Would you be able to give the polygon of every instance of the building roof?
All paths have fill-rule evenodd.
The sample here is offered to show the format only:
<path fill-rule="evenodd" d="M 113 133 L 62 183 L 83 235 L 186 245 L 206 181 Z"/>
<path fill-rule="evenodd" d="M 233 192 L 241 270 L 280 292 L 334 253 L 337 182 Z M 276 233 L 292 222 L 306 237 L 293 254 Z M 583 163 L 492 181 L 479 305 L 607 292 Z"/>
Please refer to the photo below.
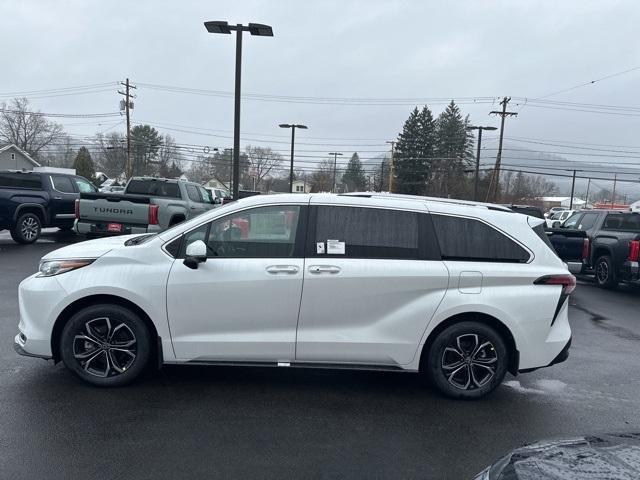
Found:
<path fill-rule="evenodd" d="M 15 150 L 23 156 L 29 161 L 36 167 L 40 167 L 40 164 L 32 158 L 29 154 L 18 147 L 14 144 L 9 144 L 2 147 L 0 149 L 0 153 L 1 153 L 10 149 L 14 149 Z"/>

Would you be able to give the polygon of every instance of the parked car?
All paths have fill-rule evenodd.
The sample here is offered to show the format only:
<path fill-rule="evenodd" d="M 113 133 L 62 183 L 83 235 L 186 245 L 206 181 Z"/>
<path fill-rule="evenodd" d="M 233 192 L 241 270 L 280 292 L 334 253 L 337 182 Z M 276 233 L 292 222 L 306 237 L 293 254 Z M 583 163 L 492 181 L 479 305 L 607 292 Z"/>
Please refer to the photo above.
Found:
<path fill-rule="evenodd" d="M 566 210 L 566 208 L 564 207 L 551 207 L 549 211 L 544 214 L 545 218 L 549 218 L 550 217 L 554 214 L 561 211 Z"/>
<path fill-rule="evenodd" d="M 125 187 L 123 186 L 116 186 L 110 185 L 112 186 L 107 186 L 99 188 L 99 192 L 104 193 L 124 193 Z"/>
<path fill-rule="evenodd" d="M 188 219 L 192 218 L 214 207 L 213 201 L 207 190 L 197 184 L 192 182 L 151 177 L 133 177 L 128 181 L 123 194 L 95 193 L 81 195 L 77 206 L 75 228 L 78 233 L 93 235 L 114 235 L 155 232 L 161 231 Z"/>
<path fill-rule="evenodd" d="M 546 226 L 549 228 L 557 228 L 561 227 L 566 220 L 577 211 L 573 210 L 562 210 L 556 212 L 552 215 L 546 219 Z"/>
<path fill-rule="evenodd" d="M 640 213 L 605 210 L 579 211 L 568 219 L 561 228 L 548 231 L 549 239 L 562 260 L 577 266 L 580 272 L 594 274 L 597 286 L 604 288 L 615 288 L 619 282 L 640 283 L 638 263 L 640 259 Z"/>
<path fill-rule="evenodd" d="M 204 187 L 210 194 L 215 204 L 223 204 L 225 200 L 230 199 L 230 195 L 228 191 L 223 189 L 211 187 Z"/>
<path fill-rule="evenodd" d="M 73 228 L 74 217 L 74 206 L 80 192 L 96 192 L 95 187 L 86 179 L 79 176 L 60 173 L 9 171 L 0 171 L 0 230 L 8 229 L 14 241 L 24 244 L 34 243 L 39 237 L 43 227 L 57 227 L 64 230 Z"/>
<path fill-rule="evenodd" d="M 514 375 L 565 361 L 572 337 L 567 314 L 569 296 L 576 281 L 550 247 L 541 221 L 495 205 L 384 194 L 286 194 L 252 197 L 227 204 L 160 233 L 93 240 L 65 247 L 43 256 L 38 272 L 23 281 L 19 286 L 20 324 L 14 345 L 21 354 L 60 360 L 84 381 L 101 386 L 123 385 L 135 379 L 147 367 L 158 363 L 187 364 L 255 364 L 283 367 L 324 367 L 423 372 L 446 395 L 457 398 L 480 398 L 498 387 L 508 370 Z"/>

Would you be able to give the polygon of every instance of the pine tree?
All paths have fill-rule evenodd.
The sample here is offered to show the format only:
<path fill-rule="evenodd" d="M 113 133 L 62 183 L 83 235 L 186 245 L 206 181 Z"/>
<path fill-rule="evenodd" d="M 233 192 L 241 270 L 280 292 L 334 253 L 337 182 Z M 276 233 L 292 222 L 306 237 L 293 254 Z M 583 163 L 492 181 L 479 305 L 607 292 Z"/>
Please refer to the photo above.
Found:
<path fill-rule="evenodd" d="M 163 143 L 163 139 L 156 129 L 148 125 L 136 125 L 131 131 L 131 142 L 133 166 L 133 175 L 147 175 L 153 173 L 155 169 L 151 162 L 155 160 Z"/>
<path fill-rule="evenodd" d="M 95 170 L 93 161 L 89 152 L 86 147 L 81 147 L 78 151 L 72 167 L 76 170 L 76 174 L 85 178 L 90 181 L 95 182 Z"/>
<path fill-rule="evenodd" d="M 365 190 L 367 182 L 362 164 L 357 153 L 354 153 L 348 163 L 345 172 L 342 177 L 342 182 L 344 185 L 347 192 L 360 191 Z"/>
<path fill-rule="evenodd" d="M 468 190 L 467 180 L 465 174 L 465 169 L 469 167 L 473 157 L 473 134 L 466 128 L 469 124 L 468 116 L 464 119 L 459 108 L 452 100 L 444 111 L 440 114 L 436 122 L 437 141 L 436 152 L 438 159 L 438 178 L 433 193 L 444 197 L 451 196 L 463 196 Z"/>

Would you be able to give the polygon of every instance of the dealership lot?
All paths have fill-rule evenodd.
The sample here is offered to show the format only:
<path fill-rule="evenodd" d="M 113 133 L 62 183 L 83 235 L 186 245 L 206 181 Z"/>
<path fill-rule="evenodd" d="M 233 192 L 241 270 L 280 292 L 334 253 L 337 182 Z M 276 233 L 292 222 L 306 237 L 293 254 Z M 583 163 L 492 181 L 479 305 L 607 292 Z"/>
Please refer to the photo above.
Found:
<path fill-rule="evenodd" d="M 82 476 L 97 478 L 264 477 L 359 478 L 469 478 L 507 451 L 529 441 L 552 437 L 640 430 L 636 412 L 640 411 L 640 362 L 637 354 L 640 343 L 640 291 L 623 287 L 614 293 L 597 289 L 585 278 L 572 295 L 570 319 L 575 337 L 568 362 L 516 378 L 511 377 L 489 398 L 476 402 L 458 402 L 443 398 L 412 374 L 279 369 L 200 367 L 169 367 L 127 388 L 104 390 L 84 385 L 60 365 L 17 356 L 11 347 L 18 323 L 17 284 L 35 270 L 42 254 L 79 239 L 73 234 L 50 230 L 34 245 L 15 245 L 6 232 L 0 232 L 0 387 L 0 470 L 5 478 L 65 478 Z"/>

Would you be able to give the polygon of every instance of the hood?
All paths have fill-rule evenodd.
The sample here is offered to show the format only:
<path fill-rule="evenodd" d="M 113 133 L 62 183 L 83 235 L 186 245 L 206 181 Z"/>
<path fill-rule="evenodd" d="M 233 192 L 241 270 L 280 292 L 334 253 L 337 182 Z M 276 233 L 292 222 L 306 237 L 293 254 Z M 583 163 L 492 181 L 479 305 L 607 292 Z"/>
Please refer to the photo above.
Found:
<path fill-rule="evenodd" d="M 137 234 L 132 235 L 127 235 L 101 238 L 77 243 L 55 250 L 42 257 L 43 260 L 83 258 L 98 258 L 116 248 L 124 247 L 124 243 L 128 240 L 141 235 Z"/>
<path fill-rule="evenodd" d="M 594 479 L 628 480 L 640 478 L 640 433 L 620 433 L 540 442 L 522 447 L 511 452 L 478 475 L 475 480 L 581 480 Z"/>

